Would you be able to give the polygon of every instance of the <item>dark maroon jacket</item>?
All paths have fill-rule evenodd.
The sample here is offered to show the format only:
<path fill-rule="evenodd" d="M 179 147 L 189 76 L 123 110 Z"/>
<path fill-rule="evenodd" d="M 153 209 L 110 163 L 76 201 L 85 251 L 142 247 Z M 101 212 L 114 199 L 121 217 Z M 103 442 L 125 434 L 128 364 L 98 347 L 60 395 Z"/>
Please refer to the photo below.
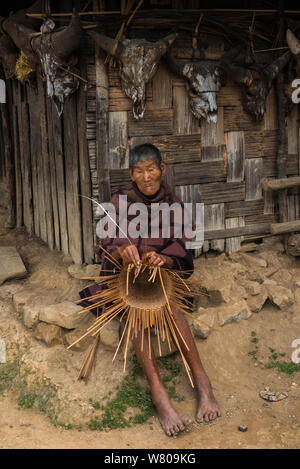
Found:
<path fill-rule="evenodd" d="M 155 195 L 150 198 L 141 193 L 136 184 L 133 182 L 115 191 L 110 202 L 115 206 L 116 212 L 116 223 L 120 225 L 119 202 L 119 195 L 127 195 L 127 209 L 131 204 L 139 202 L 146 204 L 148 211 L 148 237 L 130 238 L 131 243 L 136 245 L 140 255 L 144 252 L 154 251 L 172 258 L 174 262 L 173 268 L 182 272 L 182 276 L 186 278 L 190 276 L 194 270 L 192 251 L 186 248 L 185 243 L 190 240 L 185 237 L 183 226 L 181 228 L 182 237 L 175 238 L 177 228 L 172 211 L 170 219 L 170 238 L 162 238 L 163 216 L 159 217 L 159 232 L 160 236 L 156 238 L 151 238 L 151 212 L 150 208 L 152 203 L 166 203 L 170 205 L 178 202 L 181 206 L 183 215 L 183 205 L 179 198 L 174 194 L 169 186 L 164 182 L 162 182 L 159 190 Z M 98 299 L 84 299 L 100 292 L 103 286 L 96 283 L 78 292 L 83 301 L 79 303 L 81 306 L 86 307 L 100 300 Z M 112 238 L 106 238 L 102 243 L 103 248 L 110 253 L 114 252 L 117 247 L 129 244 L 128 238 L 120 237 L 117 229 L 116 237 Z M 100 276 L 109 275 L 108 270 L 113 270 L 115 266 L 105 255 L 99 246 L 95 246 L 95 251 L 101 258 L 101 269 Z M 96 315 L 101 314 L 101 308 L 95 308 L 91 310 Z M 128 223 L 138 215 L 134 214 L 127 217 Z"/>

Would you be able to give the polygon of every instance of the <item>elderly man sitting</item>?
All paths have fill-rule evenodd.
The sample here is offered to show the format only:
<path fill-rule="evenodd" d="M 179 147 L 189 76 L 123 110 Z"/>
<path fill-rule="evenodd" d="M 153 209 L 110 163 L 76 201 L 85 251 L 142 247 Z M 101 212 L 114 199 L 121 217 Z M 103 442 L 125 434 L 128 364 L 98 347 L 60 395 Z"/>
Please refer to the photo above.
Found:
<path fill-rule="evenodd" d="M 115 191 L 110 202 L 114 204 L 119 217 L 118 209 L 119 205 L 118 200 L 121 195 L 126 195 L 128 207 L 134 203 L 142 203 L 149 207 L 154 203 L 171 205 L 176 202 L 182 203 L 173 193 L 169 186 L 163 181 L 166 171 L 166 165 L 162 160 L 159 150 L 151 144 L 144 144 L 133 148 L 130 154 L 130 175 L 133 182 Z M 172 436 L 183 430 L 190 421 L 179 415 L 173 406 L 161 381 L 153 351 L 149 355 L 149 350 L 148 335 L 142 329 L 132 336 L 134 350 L 147 378 L 150 388 L 153 402 L 157 411 L 160 422 L 166 434 Z M 199 356 L 198 351 L 189 327 L 182 312 L 172 306 L 173 318 L 180 333 L 176 332 L 177 338 L 185 358 L 191 370 L 197 395 L 198 405 L 196 415 L 197 420 L 210 421 L 220 416 L 220 410 L 214 396 L 209 379 L 205 372 Z M 183 235 L 179 238 L 175 238 L 175 229 L 172 225 L 169 238 L 160 237 L 156 238 L 147 237 L 147 251 L 145 255 L 150 265 L 179 270 L 186 276 L 192 275 L 193 267 L 193 259 L 191 251 L 185 248 L 185 244 L 188 239 Z M 103 242 L 103 246 L 106 250 L 124 263 L 137 265 L 141 264 L 141 258 L 144 247 L 140 236 L 129 243 L 126 237 L 116 236 Z M 86 307 L 94 302 L 89 297 L 100 291 L 101 285 L 96 284 L 81 291 L 80 295 L 82 299 L 81 305 Z M 114 266 L 107 257 L 102 256 L 102 271 L 112 270 Z"/>

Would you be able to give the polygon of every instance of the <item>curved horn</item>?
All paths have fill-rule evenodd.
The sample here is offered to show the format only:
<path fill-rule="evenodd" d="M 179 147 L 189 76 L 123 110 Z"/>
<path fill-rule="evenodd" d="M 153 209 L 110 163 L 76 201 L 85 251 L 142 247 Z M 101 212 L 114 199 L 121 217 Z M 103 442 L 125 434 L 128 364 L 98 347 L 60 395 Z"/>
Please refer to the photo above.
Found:
<path fill-rule="evenodd" d="M 18 52 L 19 52 L 17 48 L 9 36 L 3 35 L 0 39 L 0 62 L 2 62 L 3 67 L 6 79 L 14 78 L 15 73 L 15 69 L 18 58 Z"/>
<path fill-rule="evenodd" d="M 51 40 L 52 45 L 54 54 L 58 57 L 64 58 L 69 56 L 78 46 L 81 39 L 82 33 L 82 29 L 80 23 L 80 19 L 78 14 L 74 9 L 73 11 L 72 18 L 70 24 L 63 30 L 55 33 L 55 32 L 52 33 Z"/>
<path fill-rule="evenodd" d="M 268 66 L 266 71 L 270 78 L 273 80 L 278 74 L 287 64 L 291 58 L 291 56 L 292 56 L 290 51 L 287 51 L 279 57 L 272 63 Z"/>
<path fill-rule="evenodd" d="M 296 38 L 296 37 L 293 32 L 289 29 L 287 29 L 286 35 L 286 39 L 291 52 L 295 55 L 296 55 L 300 54 L 300 40 Z"/>
<path fill-rule="evenodd" d="M 14 23 L 11 19 L 7 19 L 2 22 L 1 26 L 4 31 L 12 40 L 17 47 L 22 50 L 27 55 L 31 57 L 34 62 L 38 61 L 37 56 L 36 59 L 31 46 L 31 36 L 35 31 L 23 25 Z"/>
<path fill-rule="evenodd" d="M 241 51 L 243 47 L 242 45 L 238 45 L 229 50 L 220 58 L 218 62 L 218 66 L 227 72 L 233 78 L 235 82 L 248 86 L 252 80 L 251 76 L 249 74 L 248 70 L 244 67 L 240 65 L 233 63 L 233 60 L 238 56 Z"/>
<path fill-rule="evenodd" d="M 122 52 L 123 48 L 122 44 L 117 40 L 101 34 L 97 32 L 93 31 L 88 31 L 88 35 L 95 41 L 97 45 L 103 49 L 110 55 L 112 55 L 118 58 L 119 58 Z"/>
<path fill-rule="evenodd" d="M 159 48 L 161 51 L 161 53 L 162 55 L 166 53 L 170 46 L 171 46 L 178 36 L 178 34 L 177 33 L 173 33 L 163 38 L 156 42 L 156 44 Z"/>

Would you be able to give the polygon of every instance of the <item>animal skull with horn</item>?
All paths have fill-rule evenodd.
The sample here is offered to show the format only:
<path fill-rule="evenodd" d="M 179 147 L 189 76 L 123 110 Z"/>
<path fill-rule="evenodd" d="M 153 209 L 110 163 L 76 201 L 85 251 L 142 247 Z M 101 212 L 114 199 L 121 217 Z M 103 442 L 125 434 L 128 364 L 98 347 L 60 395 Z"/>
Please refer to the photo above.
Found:
<path fill-rule="evenodd" d="M 229 75 L 231 75 L 234 81 L 242 86 L 242 101 L 245 112 L 249 113 L 255 121 L 259 121 L 262 119 L 266 109 L 266 99 L 271 89 L 273 81 L 281 70 L 287 65 L 291 57 L 290 51 L 286 52 L 266 67 L 258 66 L 257 64 L 252 66 L 233 63 L 233 60 L 238 56 L 241 51 L 243 46 L 239 45 L 225 53 L 219 62 L 220 67 L 224 69 Z"/>
<path fill-rule="evenodd" d="M 296 72 L 298 77 L 300 77 L 300 41 L 289 28 L 286 33 L 286 39 L 290 50 L 295 57 L 296 61 Z"/>
<path fill-rule="evenodd" d="M 176 74 L 185 78 L 185 83 L 189 96 L 191 113 L 198 119 L 204 118 L 209 122 L 217 122 L 217 96 L 221 86 L 221 79 L 216 61 L 208 60 L 201 60 L 184 62 L 176 58 L 169 52 L 166 56 L 166 61 L 171 71 L 172 71 Z"/>
<path fill-rule="evenodd" d="M 118 60 L 120 69 L 121 84 L 124 92 L 133 102 L 133 114 L 135 119 L 140 119 L 144 116 L 146 95 L 146 85 L 156 73 L 160 59 L 166 52 L 176 38 L 177 34 L 171 34 L 164 38 L 154 43 L 141 39 L 126 39 L 119 41 L 108 37 L 97 32 L 91 31 L 87 33 L 95 40 L 96 44 Z"/>
<path fill-rule="evenodd" d="M 37 36 L 34 30 L 20 24 L 16 24 L 9 19 L 4 21 L 2 27 L 13 40 L 16 46 L 20 48 L 28 56 L 33 57 L 34 60 L 41 64 L 43 72 L 45 76 L 47 85 L 47 93 L 49 97 L 52 97 L 56 105 L 59 115 L 62 113 L 64 100 L 78 88 L 79 82 L 75 76 L 62 69 L 66 67 L 70 68 L 68 61 L 73 52 L 78 46 L 81 39 L 82 31 L 78 14 L 74 10 L 71 21 L 67 27 L 61 30 L 57 31 L 43 33 Z"/>
<path fill-rule="evenodd" d="M 2 62 L 4 73 L 7 80 L 15 76 L 17 62 L 19 54 L 19 50 L 12 39 L 7 33 L 4 26 L 6 19 L 0 17 L 0 30 L 3 34 L 0 40 L 0 62 Z M 42 21 L 34 17 L 27 16 L 26 13 L 39 13 L 45 11 L 45 4 L 48 0 L 37 0 L 32 6 L 27 9 L 23 9 L 11 14 L 8 19 L 16 24 L 21 24 L 37 31 Z M 34 62 L 35 64 L 35 58 L 31 56 Z"/>

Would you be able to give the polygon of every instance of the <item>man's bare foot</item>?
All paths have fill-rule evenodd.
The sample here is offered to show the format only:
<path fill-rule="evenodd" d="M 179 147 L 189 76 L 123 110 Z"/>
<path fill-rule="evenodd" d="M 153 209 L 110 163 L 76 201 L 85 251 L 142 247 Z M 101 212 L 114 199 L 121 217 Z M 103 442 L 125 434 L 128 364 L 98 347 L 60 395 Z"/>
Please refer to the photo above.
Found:
<path fill-rule="evenodd" d="M 199 422 L 204 420 L 206 422 L 212 421 L 218 417 L 220 417 L 221 413 L 219 407 L 211 389 L 202 390 L 198 392 L 198 407 L 196 416 L 196 420 Z"/>
<path fill-rule="evenodd" d="M 191 423 L 190 419 L 180 416 L 174 408 L 171 403 L 164 390 L 163 392 L 160 393 L 160 398 L 153 399 L 153 401 L 157 411 L 159 420 L 163 429 L 168 436 L 173 436 L 184 430 L 189 423 Z"/>
<path fill-rule="evenodd" d="M 162 427 L 165 432 L 168 436 L 173 436 L 184 430 L 189 423 L 191 423 L 190 419 L 182 417 L 171 407 L 168 411 L 164 410 L 165 411 L 158 411 L 158 417 Z"/>

